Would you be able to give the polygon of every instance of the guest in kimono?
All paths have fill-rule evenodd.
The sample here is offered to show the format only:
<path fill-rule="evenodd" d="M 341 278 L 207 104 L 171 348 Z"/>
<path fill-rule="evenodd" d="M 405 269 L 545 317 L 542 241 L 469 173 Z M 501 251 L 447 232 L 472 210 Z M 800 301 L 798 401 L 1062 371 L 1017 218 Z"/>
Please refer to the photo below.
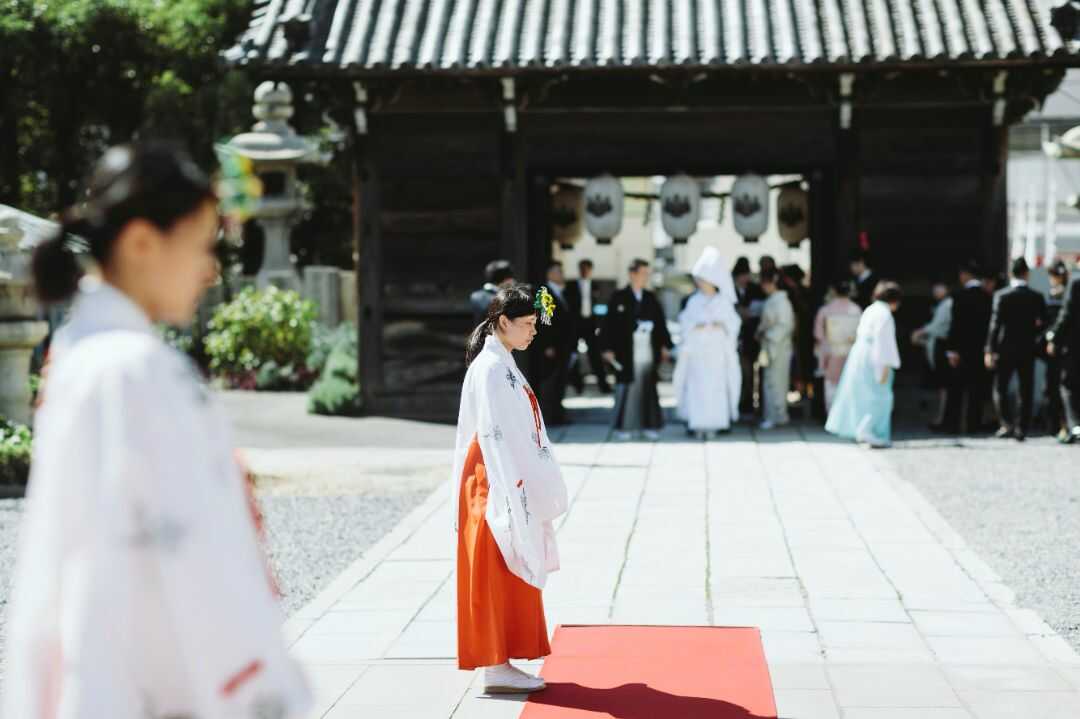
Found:
<path fill-rule="evenodd" d="M 737 300 L 733 280 L 725 262 L 716 247 L 707 247 L 695 265 L 692 272 L 698 291 L 691 296 L 678 318 L 683 337 L 675 373 L 675 388 L 680 416 L 687 422 L 689 432 L 705 435 L 711 432 L 726 432 L 738 418 L 741 377 L 738 353 L 738 340 L 741 322 L 735 307 Z"/>
<path fill-rule="evenodd" d="M 891 440 L 891 418 L 893 406 L 893 383 L 895 372 L 900 366 L 894 317 L 902 298 L 901 288 L 895 282 L 882 281 L 875 292 L 874 301 L 863 313 L 859 325 L 855 344 L 845 364 L 835 399 L 826 424 L 826 430 L 833 434 L 875 447 L 887 447 Z"/>
<path fill-rule="evenodd" d="M 183 151 L 156 143 L 110 149 L 96 168 L 84 203 L 62 214 L 62 231 L 36 249 L 33 266 L 37 292 L 44 302 L 75 298 L 68 324 L 57 333 L 45 399 L 36 416 L 33 467 L 15 577 L 1 714 L 10 717 L 143 719 L 150 716 L 220 719 L 303 716 L 311 703 L 306 684 L 281 635 L 282 617 L 264 565 L 224 415 L 191 361 L 162 342 L 153 323 L 188 324 L 212 272 L 219 220 L 211 185 Z M 96 271 L 79 280 L 86 264 Z"/>
<path fill-rule="evenodd" d="M 538 316 L 549 325 L 555 310 L 554 299 L 543 289 L 534 296 L 526 285 L 517 285 L 499 290 L 489 308 L 487 317 L 473 332 L 466 347 L 467 370 L 461 397 L 452 480 L 457 490 L 457 594 L 458 659 L 461 670 L 482 668 L 485 693 L 527 693 L 544 689 L 544 680 L 513 667 L 511 659 L 533 660 L 551 654 L 541 593 L 549 573 L 559 568 L 553 521 L 567 510 L 567 492 L 536 396 L 512 357 L 512 350 L 525 351 L 536 337 Z"/>
<path fill-rule="evenodd" d="M 634 259 L 629 268 L 630 285 L 612 294 L 601 336 L 601 345 L 605 348 L 604 359 L 615 368 L 617 381 L 614 429 L 618 439 L 628 439 L 636 432 L 642 432 L 646 439 L 653 441 L 658 439 L 663 420 L 658 391 L 658 369 L 661 363 L 670 360 L 670 350 L 673 346 L 662 307 L 654 294 L 645 289 L 649 281 L 650 264 L 642 259 Z"/>
<path fill-rule="evenodd" d="M 829 302 L 820 308 L 816 315 L 814 325 L 815 352 L 824 381 L 826 412 L 831 408 L 844 364 L 853 346 L 862 310 L 850 297 L 853 290 L 852 283 L 847 280 L 840 280 L 832 286 L 833 297 Z"/>
<path fill-rule="evenodd" d="M 780 277 L 776 269 L 764 269 L 760 275 L 761 286 L 766 296 L 757 337 L 763 346 L 759 362 L 764 369 L 763 400 L 764 418 L 759 429 L 768 430 L 788 423 L 787 393 L 790 388 L 791 368 L 795 327 L 795 313 L 786 292 L 779 287 Z"/>
<path fill-rule="evenodd" d="M 937 418 L 931 424 L 931 428 L 939 427 L 945 416 L 946 400 L 946 391 L 950 378 L 950 371 L 945 351 L 945 341 L 949 334 L 952 314 L 952 299 L 948 285 L 944 282 L 935 282 L 932 288 L 932 297 L 935 303 L 930 321 L 913 332 L 911 338 L 913 344 L 925 347 L 927 365 L 929 369 L 927 385 L 938 391 L 939 397 Z"/>

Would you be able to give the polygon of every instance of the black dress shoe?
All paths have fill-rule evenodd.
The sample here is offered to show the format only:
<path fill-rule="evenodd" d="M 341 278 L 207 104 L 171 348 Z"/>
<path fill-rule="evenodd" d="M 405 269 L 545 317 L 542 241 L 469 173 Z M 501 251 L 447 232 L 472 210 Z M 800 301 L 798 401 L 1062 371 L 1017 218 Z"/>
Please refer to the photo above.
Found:
<path fill-rule="evenodd" d="M 996 431 L 994 435 L 996 438 L 1003 439 L 1012 438 L 1014 435 L 1014 431 L 1011 427 L 1003 426 Z"/>
<path fill-rule="evenodd" d="M 1026 441 L 1026 433 L 1022 430 L 1018 429 L 1013 432 L 1013 437 L 1016 441 L 1021 442 Z"/>
<path fill-rule="evenodd" d="M 940 434 L 955 435 L 959 434 L 959 427 L 942 423 L 931 423 L 928 428 L 933 432 Z"/>
<path fill-rule="evenodd" d="M 1060 430 L 1056 436 L 1057 441 L 1062 444 L 1067 445 L 1072 444 L 1076 440 L 1076 436 L 1067 430 Z"/>

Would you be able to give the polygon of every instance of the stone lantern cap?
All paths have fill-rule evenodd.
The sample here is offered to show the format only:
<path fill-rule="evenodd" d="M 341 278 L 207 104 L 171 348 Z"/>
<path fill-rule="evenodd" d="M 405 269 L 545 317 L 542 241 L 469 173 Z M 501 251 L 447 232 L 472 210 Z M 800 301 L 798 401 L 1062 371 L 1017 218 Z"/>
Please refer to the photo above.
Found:
<path fill-rule="evenodd" d="M 58 231 L 59 227 L 57 223 L 36 216 L 5 205 L 0 205 L 0 251 L 14 251 L 29 252 L 40 243 L 51 237 Z"/>
<path fill-rule="evenodd" d="M 42 242 L 50 238 L 58 231 L 59 227 L 56 223 L 5 205 L 0 205 L 0 281 L 25 281 L 29 279 L 30 260 L 33 249 Z"/>
<path fill-rule="evenodd" d="M 260 84 L 255 90 L 253 113 L 258 120 L 250 132 L 240 134 L 232 138 L 225 146 L 256 163 L 294 163 L 318 161 L 318 148 L 312 143 L 297 134 L 288 122 L 294 113 L 292 92 L 286 83 L 267 81 Z"/>

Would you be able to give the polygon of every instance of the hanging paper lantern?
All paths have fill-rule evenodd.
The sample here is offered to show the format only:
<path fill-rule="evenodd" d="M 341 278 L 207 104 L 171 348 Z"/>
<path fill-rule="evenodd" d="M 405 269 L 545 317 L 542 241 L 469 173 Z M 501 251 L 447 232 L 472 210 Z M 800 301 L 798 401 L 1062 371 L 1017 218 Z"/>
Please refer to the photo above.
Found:
<path fill-rule="evenodd" d="M 809 230 L 808 223 L 809 204 L 807 192 L 798 186 L 787 186 L 780 190 L 777 201 L 777 217 L 780 236 L 790 247 L 797 247 L 808 235 Z"/>
<path fill-rule="evenodd" d="M 664 229 L 673 239 L 676 244 L 685 244 L 696 230 L 700 214 L 701 191 L 699 183 L 687 175 L 677 175 L 667 179 L 662 186 L 660 194 L 660 204 L 662 212 L 662 224 Z"/>
<path fill-rule="evenodd" d="M 737 178 L 731 190 L 734 223 L 736 231 L 745 238 L 747 242 L 755 242 L 768 228 L 769 188 L 765 179 L 758 175 L 747 174 Z"/>
<path fill-rule="evenodd" d="M 603 174 L 589 180 L 586 184 L 584 194 L 585 223 L 589 233 L 596 238 L 598 244 L 603 245 L 611 244 L 612 239 L 618 235 L 621 230 L 623 218 L 624 193 L 621 181 L 609 174 Z"/>
<path fill-rule="evenodd" d="M 583 227 L 582 218 L 583 213 L 584 195 L 582 188 L 573 185 L 561 184 L 552 196 L 552 214 L 553 240 L 558 243 L 564 249 L 572 249 L 581 237 Z"/>

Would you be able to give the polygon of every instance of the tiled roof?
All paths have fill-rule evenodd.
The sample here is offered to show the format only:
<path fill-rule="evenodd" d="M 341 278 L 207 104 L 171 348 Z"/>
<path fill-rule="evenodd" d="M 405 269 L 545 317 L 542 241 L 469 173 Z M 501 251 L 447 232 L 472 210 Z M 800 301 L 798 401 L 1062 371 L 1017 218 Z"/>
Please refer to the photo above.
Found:
<path fill-rule="evenodd" d="M 1075 50 L 1050 24 L 1050 0 L 258 0 L 251 26 L 227 57 L 231 62 L 322 66 L 323 70 L 389 71 L 434 70 L 457 72 L 490 69 L 662 66 L 814 66 L 1037 59 L 1073 57 Z"/>

